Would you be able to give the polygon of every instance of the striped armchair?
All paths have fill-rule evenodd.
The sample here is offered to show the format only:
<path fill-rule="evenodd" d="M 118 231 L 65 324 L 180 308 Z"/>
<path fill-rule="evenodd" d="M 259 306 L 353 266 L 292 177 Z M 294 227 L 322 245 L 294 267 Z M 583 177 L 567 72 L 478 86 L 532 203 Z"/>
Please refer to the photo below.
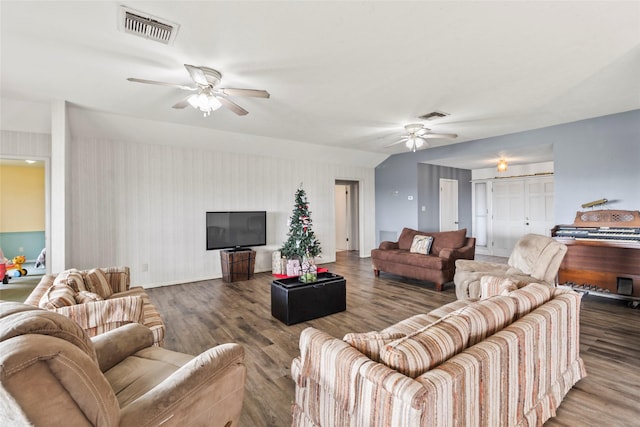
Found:
<path fill-rule="evenodd" d="M 56 275 L 44 275 L 37 286 L 24 302 L 30 305 L 59 313 L 75 321 L 92 337 L 129 323 L 138 323 L 148 327 L 153 332 L 155 346 L 163 346 L 165 334 L 165 326 L 157 309 L 151 302 L 143 287 L 130 287 L 130 271 L 128 266 L 119 267 L 99 268 L 87 270 L 70 269 Z"/>
<path fill-rule="evenodd" d="M 435 426 L 539 426 L 552 417 L 571 387 L 586 374 L 579 352 L 579 332 L 580 294 L 570 290 L 552 289 L 545 285 L 533 284 L 482 300 L 459 300 L 426 314 L 419 314 L 378 332 L 348 334 L 341 340 L 313 328 L 304 329 L 300 338 L 300 356 L 293 360 L 291 370 L 296 389 L 293 410 L 293 426 Z"/>

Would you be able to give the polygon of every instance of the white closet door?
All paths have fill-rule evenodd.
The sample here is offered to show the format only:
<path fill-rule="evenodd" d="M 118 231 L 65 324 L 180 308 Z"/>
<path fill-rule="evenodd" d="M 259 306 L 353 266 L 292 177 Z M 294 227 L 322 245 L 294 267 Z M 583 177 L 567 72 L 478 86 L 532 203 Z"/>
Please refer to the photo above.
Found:
<path fill-rule="evenodd" d="M 493 181 L 492 206 L 492 254 L 498 256 L 509 256 L 518 240 L 525 234 L 530 233 L 550 236 L 550 229 L 554 226 L 554 199 L 553 176 L 533 179 Z"/>
<path fill-rule="evenodd" d="M 518 239 L 526 233 L 524 220 L 525 216 L 524 201 L 524 184 L 522 180 L 514 181 L 505 181 L 493 181 L 493 216 L 492 220 L 493 226 L 493 243 L 492 248 L 493 255 L 506 257 L 510 255 Z"/>
<path fill-rule="evenodd" d="M 554 187 L 553 178 L 547 178 L 545 179 L 525 181 L 525 226 L 528 233 L 540 234 L 550 236 L 550 229 L 555 225 L 554 220 Z"/>

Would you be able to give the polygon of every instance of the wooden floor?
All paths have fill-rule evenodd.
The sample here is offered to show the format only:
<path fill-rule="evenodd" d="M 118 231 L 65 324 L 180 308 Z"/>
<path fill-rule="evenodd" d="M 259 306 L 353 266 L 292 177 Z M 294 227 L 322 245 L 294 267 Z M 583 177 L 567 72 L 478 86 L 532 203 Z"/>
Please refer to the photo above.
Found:
<path fill-rule="evenodd" d="M 270 315 L 270 284 L 273 279 L 269 273 L 257 273 L 251 281 L 231 283 L 215 280 L 148 289 L 150 297 L 160 311 L 167 326 L 166 348 L 196 354 L 219 343 L 239 342 L 245 347 L 248 376 L 241 425 L 246 426 L 288 426 L 291 422 L 290 411 L 295 389 L 289 371 L 291 360 L 299 354 L 298 343 L 300 332 L 309 325 L 340 338 L 347 333 L 379 330 L 417 313 L 424 313 L 456 299 L 453 284 L 446 285 L 443 292 L 435 292 L 433 285 L 382 273 L 380 277 L 374 277 L 369 258 L 360 259 L 352 252 L 338 253 L 337 262 L 323 266 L 347 279 L 347 311 L 288 327 Z M 581 334 L 581 352 L 589 375 L 573 388 L 563 402 L 556 417 L 548 421 L 544 426 L 640 426 L 640 310 L 628 308 L 623 302 L 585 296 L 582 305 Z"/>

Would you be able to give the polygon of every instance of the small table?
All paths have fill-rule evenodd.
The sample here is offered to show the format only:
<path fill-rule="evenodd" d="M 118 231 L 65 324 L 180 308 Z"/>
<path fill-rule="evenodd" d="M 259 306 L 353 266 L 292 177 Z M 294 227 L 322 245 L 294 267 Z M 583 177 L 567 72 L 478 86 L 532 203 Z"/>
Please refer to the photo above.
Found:
<path fill-rule="evenodd" d="M 346 310 L 346 280 L 341 276 L 327 272 L 318 274 L 318 281 L 311 283 L 302 283 L 297 277 L 274 280 L 271 285 L 271 309 L 272 315 L 287 325 L 298 323 Z"/>

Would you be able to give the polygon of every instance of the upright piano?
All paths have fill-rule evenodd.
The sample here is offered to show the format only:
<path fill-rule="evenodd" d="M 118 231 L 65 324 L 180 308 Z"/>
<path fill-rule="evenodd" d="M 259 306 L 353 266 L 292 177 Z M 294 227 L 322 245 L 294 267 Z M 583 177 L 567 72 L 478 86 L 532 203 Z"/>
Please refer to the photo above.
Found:
<path fill-rule="evenodd" d="M 584 212 L 578 211 L 573 225 L 557 225 L 552 230 L 552 237 L 568 246 L 568 251 L 559 269 L 558 278 L 559 284 L 607 297 L 630 300 L 635 307 L 640 300 L 640 211 L 606 210 L 593 210 Z"/>

